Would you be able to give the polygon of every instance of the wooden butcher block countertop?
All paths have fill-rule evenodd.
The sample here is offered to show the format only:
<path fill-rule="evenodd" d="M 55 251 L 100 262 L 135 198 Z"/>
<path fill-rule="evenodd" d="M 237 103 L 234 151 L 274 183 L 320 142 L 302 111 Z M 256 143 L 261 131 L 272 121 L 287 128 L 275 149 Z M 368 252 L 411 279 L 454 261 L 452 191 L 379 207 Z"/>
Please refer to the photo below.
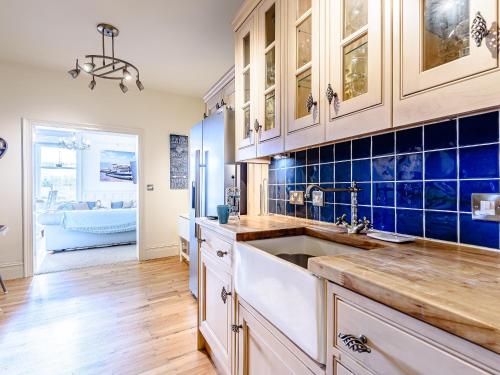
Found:
<path fill-rule="evenodd" d="M 223 225 L 204 219 L 198 219 L 199 223 L 235 240 L 241 241 L 280 236 L 305 234 L 335 241 L 369 250 L 364 253 L 310 258 L 308 267 L 310 271 L 335 283 L 479 345 L 500 354 L 500 252 L 425 240 L 404 244 L 396 244 L 375 240 L 363 235 L 350 235 L 340 232 L 334 225 L 275 215 L 259 217 L 242 217 L 239 222 L 233 222 Z"/>

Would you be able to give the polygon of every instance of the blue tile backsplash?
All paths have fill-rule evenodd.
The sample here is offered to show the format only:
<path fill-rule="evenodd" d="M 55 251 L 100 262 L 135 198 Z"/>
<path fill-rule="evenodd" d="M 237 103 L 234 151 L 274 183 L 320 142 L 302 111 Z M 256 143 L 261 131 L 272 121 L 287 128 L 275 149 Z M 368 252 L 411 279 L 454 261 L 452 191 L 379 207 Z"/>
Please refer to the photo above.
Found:
<path fill-rule="evenodd" d="M 350 221 L 350 197 L 348 193 L 325 193 L 325 207 L 316 207 L 309 201 L 303 206 L 288 203 L 290 190 L 304 190 L 309 182 L 326 187 L 345 187 L 355 180 L 363 190 L 358 194 L 359 216 L 371 219 L 375 229 L 427 238 L 499 249 L 500 245 L 500 223 L 471 220 L 471 193 L 500 193 L 500 136 L 499 113 L 495 111 L 478 115 L 400 130 L 295 152 L 289 158 L 273 159 L 269 170 L 269 211 L 273 213 L 330 222 L 345 213 Z"/>

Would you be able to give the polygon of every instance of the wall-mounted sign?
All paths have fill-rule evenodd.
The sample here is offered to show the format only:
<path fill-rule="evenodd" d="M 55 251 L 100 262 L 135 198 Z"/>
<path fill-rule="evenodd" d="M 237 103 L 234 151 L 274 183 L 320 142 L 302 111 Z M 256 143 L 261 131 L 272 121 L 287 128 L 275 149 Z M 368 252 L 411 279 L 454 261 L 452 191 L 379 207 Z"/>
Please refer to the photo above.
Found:
<path fill-rule="evenodd" d="M 170 134 L 170 189 L 188 189 L 188 169 L 189 165 L 188 154 L 189 151 L 188 146 L 188 136 Z"/>
<path fill-rule="evenodd" d="M 0 138 L 0 159 L 4 156 L 7 151 L 8 147 L 8 145 L 6 141 L 2 138 Z"/>

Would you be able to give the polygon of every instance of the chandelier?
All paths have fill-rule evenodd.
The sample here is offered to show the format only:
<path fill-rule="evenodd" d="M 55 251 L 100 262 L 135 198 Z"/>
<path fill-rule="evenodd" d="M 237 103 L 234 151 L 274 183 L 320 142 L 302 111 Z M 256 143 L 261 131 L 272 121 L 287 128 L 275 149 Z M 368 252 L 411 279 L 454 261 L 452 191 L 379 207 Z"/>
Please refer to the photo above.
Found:
<path fill-rule="evenodd" d="M 59 141 L 59 146 L 70 150 L 86 150 L 90 148 L 90 141 L 86 139 L 79 139 L 81 138 L 77 136 L 75 132 L 72 137 L 68 139 L 62 138 Z"/>
<path fill-rule="evenodd" d="M 128 89 L 124 82 L 133 80 L 135 73 L 136 85 L 141 92 L 144 88 L 139 77 L 139 70 L 132 64 L 124 60 L 115 57 L 114 48 L 114 41 L 120 31 L 115 27 L 109 24 L 103 23 L 97 24 L 97 30 L 102 36 L 102 55 L 91 54 L 85 56 L 85 61 L 81 66 L 77 58 L 75 68 L 67 71 L 73 79 L 77 78 L 82 70 L 86 73 L 90 75 L 92 79 L 88 86 L 92 91 L 96 85 L 96 78 L 101 78 L 119 81 L 119 87 L 123 93 L 127 93 Z M 111 38 L 111 56 L 106 56 L 105 45 L 105 37 Z"/>

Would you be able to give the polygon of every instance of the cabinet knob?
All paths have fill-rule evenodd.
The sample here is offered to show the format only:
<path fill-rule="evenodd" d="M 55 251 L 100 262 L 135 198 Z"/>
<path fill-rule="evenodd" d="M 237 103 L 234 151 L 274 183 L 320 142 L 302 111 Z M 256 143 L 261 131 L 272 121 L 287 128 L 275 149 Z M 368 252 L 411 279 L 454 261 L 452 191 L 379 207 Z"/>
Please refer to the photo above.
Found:
<path fill-rule="evenodd" d="M 308 97 L 306 102 L 306 106 L 308 113 L 310 113 L 313 107 L 317 105 L 317 101 L 314 101 L 312 94 L 311 92 Z"/>
<path fill-rule="evenodd" d="M 226 304 L 227 298 L 228 296 L 232 295 L 232 293 L 227 291 L 223 285 L 223 287 L 221 291 L 221 298 L 224 304 Z"/>
<path fill-rule="evenodd" d="M 218 250 L 216 253 L 218 257 L 222 257 L 220 258 L 225 257 L 223 256 L 229 254 L 227 253 L 229 252 L 225 251 Z"/>
<path fill-rule="evenodd" d="M 342 341 L 346 347 L 354 352 L 361 353 L 370 353 L 371 349 L 367 346 L 366 347 L 367 339 L 364 335 L 357 337 L 353 335 L 349 334 L 345 334 L 339 333 L 338 336 Z"/>
<path fill-rule="evenodd" d="M 473 40 L 474 40 L 477 47 L 480 47 L 483 39 L 489 34 L 487 27 L 486 21 L 479 11 L 478 10 L 475 17 L 472 22 L 471 27 L 471 36 Z"/>
<path fill-rule="evenodd" d="M 262 127 L 257 119 L 255 119 L 254 125 L 254 129 L 256 133 L 258 133 Z"/>
<path fill-rule="evenodd" d="M 326 91 L 326 96 L 329 103 L 330 105 L 335 97 L 336 100 L 337 96 L 337 93 L 333 91 L 331 84 L 328 84 Z"/>

